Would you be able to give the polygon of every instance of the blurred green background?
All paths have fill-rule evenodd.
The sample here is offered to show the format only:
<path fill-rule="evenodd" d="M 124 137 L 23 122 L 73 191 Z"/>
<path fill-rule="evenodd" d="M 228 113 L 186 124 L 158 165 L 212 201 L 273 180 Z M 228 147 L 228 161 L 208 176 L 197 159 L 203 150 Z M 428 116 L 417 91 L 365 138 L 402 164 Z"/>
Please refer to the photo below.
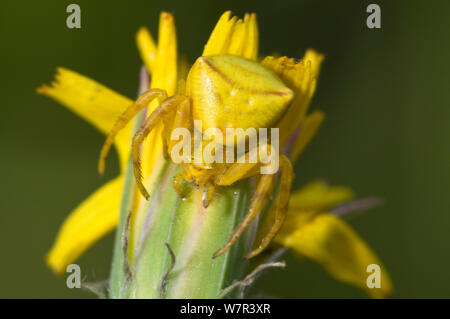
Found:
<path fill-rule="evenodd" d="M 66 287 L 64 278 L 56 278 L 44 264 L 44 258 L 62 221 L 77 204 L 119 171 L 111 169 L 103 179 L 96 172 L 98 154 L 104 139 L 94 128 L 53 101 L 35 94 L 35 88 L 51 80 L 57 66 L 64 66 L 78 71 L 132 98 L 136 96 L 140 63 L 133 36 L 140 25 L 147 25 L 156 36 L 158 15 L 162 9 L 175 13 L 181 52 L 192 61 L 197 57 L 221 13 L 229 9 L 239 15 L 249 11 L 258 13 L 262 54 L 275 52 L 301 58 L 306 48 L 313 47 L 327 55 L 313 107 L 326 111 L 327 119 L 317 137 L 296 165 L 296 188 L 312 179 L 323 177 L 333 184 L 349 185 L 361 196 L 376 195 L 384 199 L 384 205 L 347 219 L 378 253 L 390 272 L 396 287 L 395 297 L 450 297 L 450 257 L 449 240 L 450 138 L 450 80 L 449 1 L 373 1 L 259 0 L 199 1 L 195 0 L 135 1 L 78 0 L 82 13 L 82 28 L 78 30 L 66 28 L 66 6 L 73 1 L 20 1 L 2 0 L 0 12 L 1 66 L 0 163 L 0 298 L 92 297 L 87 292 Z M 365 297 L 359 290 L 335 282 L 319 267 L 310 262 L 298 262 L 287 255 L 288 266 L 285 271 L 274 270 L 261 278 L 253 291 L 276 297 Z M 79 260 L 85 280 L 102 280 L 108 277 L 113 238 L 110 234 Z M 381 6 L 382 28 L 378 30 L 366 28 L 366 7 L 371 1 Z M 118 166 L 115 154 L 108 167 Z"/>

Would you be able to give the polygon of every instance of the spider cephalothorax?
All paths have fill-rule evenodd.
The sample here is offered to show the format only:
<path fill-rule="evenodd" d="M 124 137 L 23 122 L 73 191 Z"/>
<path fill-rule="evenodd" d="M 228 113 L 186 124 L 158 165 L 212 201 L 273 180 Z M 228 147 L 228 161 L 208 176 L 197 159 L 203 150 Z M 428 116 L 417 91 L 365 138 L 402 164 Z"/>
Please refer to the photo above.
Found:
<path fill-rule="evenodd" d="M 185 88 L 169 98 L 164 90 L 151 89 L 140 96 L 135 103 L 128 108 L 117 121 L 109 135 L 102 149 L 99 165 L 100 172 L 104 172 L 104 162 L 115 136 L 133 117 L 153 100 L 158 98 L 160 105 L 147 118 L 133 138 L 132 153 L 136 183 L 142 194 L 148 199 L 149 195 L 142 182 L 140 155 L 140 147 L 145 138 L 160 120 L 164 125 L 163 136 L 166 155 L 172 156 L 172 149 L 177 142 L 170 138 L 172 130 L 183 128 L 190 131 L 199 130 L 209 138 L 208 133 L 213 129 L 219 130 L 223 138 L 215 147 L 225 148 L 234 148 L 252 138 L 258 138 L 247 133 L 251 127 L 257 136 L 260 129 L 275 127 L 285 113 L 294 95 L 293 91 L 273 72 L 256 61 L 233 55 L 216 55 L 197 58 L 188 75 Z M 181 164 L 184 170 L 174 178 L 174 186 L 178 193 L 183 196 L 180 180 L 184 180 L 203 188 L 205 208 L 213 199 L 215 187 L 230 185 L 241 179 L 259 175 L 257 184 L 248 213 L 225 245 L 214 254 L 215 258 L 225 251 L 235 242 L 261 210 L 264 201 L 270 194 L 273 188 L 276 172 L 269 174 L 260 174 L 259 168 L 264 161 L 261 157 L 269 147 L 272 151 L 279 152 L 270 147 L 270 139 L 263 144 L 259 143 L 254 149 L 247 145 L 243 154 L 235 153 L 234 162 L 207 163 L 195 161 L 187 161 Z M 276 234 L 284 220 L 288 202 L 293 173 L 291 164 L 286 156 L 280 155 L 279 164 L 282 170 L 278 195 L 273 208 L 275 219 L 272 227 L 259 246 L 249 256 L 253 256 L 262 251 Z M 257 161 L 251 161 L 247 159 L 253 154 L 257 154 Z M 230 129 L 243 129 L 234 131 L 230 139 Z"/>

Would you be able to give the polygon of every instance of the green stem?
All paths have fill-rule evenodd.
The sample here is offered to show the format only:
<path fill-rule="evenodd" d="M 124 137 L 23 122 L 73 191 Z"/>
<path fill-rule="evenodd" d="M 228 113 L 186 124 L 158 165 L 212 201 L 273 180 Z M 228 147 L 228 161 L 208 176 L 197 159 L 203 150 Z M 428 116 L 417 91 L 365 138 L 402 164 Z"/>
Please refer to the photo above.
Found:
<path fill-rule="evenodd" d="M 202 204 L 202 194 L 200 190 L 193 189 L 185 200 L 181 199 L 172 186 L 172 179 L 179 172 L 180 168 L 174 164 L 169 164 L 165 176 L 155 191 L 146 207 L 146 219 L 141 223 L 140 234 L 142 241 L 138 241 L 134 248 L 132 289 L 131 296 L 137 298 L 215 298 L 219 296 L 222 290 L 235 279 L 241 277 L 248 262 L 243 257 L 253 244 L 253 238 L 251 230 L 231 249 L 216 259 L 212 259 L 213 253 L 225 243 L 248 209 L 249 187 L 247 180 L 230 187 L 225 187 L 219 190 L 210 206 L 206 210 Z"/>
<path fill-rule="evenodd" d="M 112 263 L 109 287 L 110 287 L 110 297 L 115 299 L 117 298 L 121 298 L 124 293 L 128 294 L 122 290 L 126 287 L 125 282 L 124 262 L 125 258 L 123 248 L 122 238 L 127 218 L 132 206 L 132 201 L 134 194 L 134 182 L 133 165 L 131 156 L 126 170 L 123 188 L 118 227 L 116 229 L 114 246 Z M 133 132 L 137 132 L 143 117 L 143 111 L 136 118 L 134 122 Z"/>

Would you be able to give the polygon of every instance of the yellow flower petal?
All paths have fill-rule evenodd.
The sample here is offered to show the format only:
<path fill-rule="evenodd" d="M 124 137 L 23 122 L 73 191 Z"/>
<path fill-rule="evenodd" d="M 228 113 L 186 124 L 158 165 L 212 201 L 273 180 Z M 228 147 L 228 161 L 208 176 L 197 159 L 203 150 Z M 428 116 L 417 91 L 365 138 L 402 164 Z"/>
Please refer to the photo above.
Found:
<path fill-rule="evenodd" d="M 133 101 L 88 78 L 68 69 L 62 68 L 58 68 L 58 72 L 55 77 L 56 81 L 53 82 L 51 86 L 44 85 L 37 89 L 38 93 L 45 95 L 54 99 L 75 113 L 89 122 L 105 134 L 109 132 L 115 122 L 120 115 Z M 115 144 L 118 150 L 122 171 L 128 163 L 131 132 L 131 125 L 128 125 L 125 129 L 120 132 L 115 140 Z"/>
<path fill-rule="evenodd" d="M 47 257 L 47 264 L 57 273 L 63 273 L 67 265 L 75 260 L 98 239 L 117 226 L 123 181 L 122 175 L 101 188 L 76 208 L 64 223 L 53 247 Z M 60 68 L 55 82 L 50 86 L 43 86 L 38 89 L 39 93 L 52 97 L 91 123 L 104 133 L 108 133 L 116 120 L 133 101 L 126 98 L 95 82 L 72 71 Z M 170 95 L 175 93 L 177 74 L 177 53 L 175 28 L 173 18 L 170 14 L 162 13 L 160 23 L 159 43 L 156 52 L 156 57 L 152 57 L 153 45 L 150 34 L 141 29 L 137 36 L 145 62 L 153 72 L 152 81 L 152 87 L 164 88 Z M 119 151 L 122 173 L 128 163 L 132 124 L 130 124 L 116 136 L 115 143 Z M 147 143 L 146 152 L 147 156 L 144 160 L 148 172 L 152 170 L 154 160 L 160 158 L 162 154 L 162 148 L 160 134 L 153 133 L 154 143 Z M 153 104 L 148 107 L 150 112 L 155 108 L 157 104 Z"/>
<path fill-rule="evenodd" d="M 178 60 L 178 68 L 177 66 L 178 72 L 178 79 L 186 79 L 190 70 L 191 66 L 188 61 L 188 60 L 185 56 L 181 56 Z M 181 91 L 179 87 L 177 88 L 177 92 L 181 94 L 186 94 L 185 89 L 185 81 L 183 81 L 183 87 Z"/>
<path fill-rule="evenodd" d="M 293 214 L 299 211 L 320 211 L 342 203 L 348 202 L 353 199 L 354 195 L 351 189 L 343 186 L 330 186 L 325 182 L 321 180 L 317 180 L 308 184 L 299 190 L 292 193 L 289 204 L 289 209 Z"/>
<path fill-rule="evenodd" d="M 319 54 L 312 50 L 308 50 L 301 62 L 291 58 L 285 57 L 276 58 L 271 56 L 266 57 L 261 63 L 275 72 L 295 93 L 295 95 L 291 105 L 277 126 L 280 128 L 280 144 L 283 145 L 291 133 L 296 129 L 303 119 L 307 111 L 316 86 L 317 78 L 324 55 Z"/>
<path fill-rule="evenodd" d="M 291 248 L 296 252 L 309 258 L 320 264 L 330 275 L 339 280 L 358 287 L 366 291 L 368 295 L 374 298 L 383 298 L 389 296 L 393 290 L 393 286 L 390 278 L 385 268 L 375 254 L 365 242 L 342 220 L 330 214 L 321 214 L 288 236 L 284 237 L 281 243 L 286 246 Z M 372 264 L 380 265 L 381 271 L 381 287 L 369 289 L 366 283 L 369 275 L 366 268 Z"/>
<path fill-rule="evenodd" d="M 245 42 L 247 34 L 247 26 L 243 22 L 241 19 L 238 19 L 234 25 L 232 37 L 234 38 L 234 41 L 230 41 L 228 48 L 226 49 L 226 53 L 234 55 L 238 55 L 241 56 L 243 52 L 243 49 L 245 45 Z"/>
<path fill-rule="evenodd" d="M 229 54 L 241 56 L 251 59 L 256 59 L 258 54 L 258 48 L 259 44 L 258 39 L 258 30 L 256 16 L 254 13 L 245 15 L 244 20 L 239 20 L 235 17 L 231 17 L 231 12 L 227 11 L 222 15 L 212 33 L 206 45 L 202 55 L 204 56 L 213 55 L 222 55 Z"/>
<path fill-rule="evenodd" d="M 151 82 L 151 88 L 157 88 L 166 90 L 169 96 L 175 94 L 177 86 L 177 39 L 174 18 L 170 13 L 162 12 L 160 16 L 157 51 Z M 163 125 L 159 124 L 147 137 L 142 149 L 142 169 L 144 177 L 148 177 L 163 153 L 162 132 Z M 147 116 L 158 106 L 158 101 L 154 100 L 148 107 Z"/>
<path fill-rule="evenodd" d="M 231 15 L 231 11 L 227 11 L 221 16 L 212 33 L 205 47 L 202 56 L 224 54 L 228 47 L 235 23 L 237 19 L 235 16 L 230 19 Z"/>
<path fill-rule="evenodd" d="M 146 66 L 149 74 L 152 74 L 155 67 L 155 63 L 157 51 L 156 45 L 150 33 L 147 28 L 141 27 L 138 31 L 136 35 L 136 40 L 137 46 L 141 56 L 141 58 Z"/>
<path fill-rule="evenodd" d="M 77 207 L 69 216 L 65 221 L 60 230 L 56 240 L 46 259 L 48 265 L 58 274 L 65 273 L 67 265 L 73 262 L 87 249 L 100 238 L 116 227 L 118 221 L 121 196 L 123 184 L 123 176 L 114 179 L 103 186 Z"/>
<path fill-rule="evenodd" d="M 175 93 L 177 85 L 177 38 L 174 17 L 170 14 L 166 12 L 162 12 L 160 16 L 157 53 L 154 70 L 152 74 L 152 79 L 151 86 L 154 88 L 158 88 L 166 90 L 169 96 Z"/>
<path fill-rule="evenodd" d="M 323 121 L 325 116 L 323 112 L 319 111 L 315 111 L 308 115 L 301 121 L 300 127 L 300 131 L 294 144 L 291 154 L 290 158 L 292 163 L 295 163 L 298 158 L 312 139 L 315 136 Z"/>
<path fill-rule="evenodd" d="M 246 44 L 243 50 L 243 56 L 252 59 L 258 59 L 259 41 L 259 32 L 257 22 L 256 13 L 251 14 L 246 14 L 244 20 L 247 25 L 247 37 Z"/>
<path fill-rule="evenodd" d="M 288 212 L 285 223 L 284 224 L 278 235 L 278 240 L 282 241 L 303 226 L 311 221 L 318 214 L 328 210 L 333 206 L 351 201 L 354 197 L 352 190 L 343 186 L 329 186 L 325 181 L 317 180 L 306 185 L 300 189 L 292 193 L 290 198 Z"/>
<path fill-rule="evenodd" d="M 312 49 L 308 49 L 305 54 L 303 58 L 304 61 L 309 61 L 310 65 L 311 63 L 311 68 L 312 78 L 318 78 L 320 71 L 321 65 L 324 59 L 324 55 L 323 55 Z"/>

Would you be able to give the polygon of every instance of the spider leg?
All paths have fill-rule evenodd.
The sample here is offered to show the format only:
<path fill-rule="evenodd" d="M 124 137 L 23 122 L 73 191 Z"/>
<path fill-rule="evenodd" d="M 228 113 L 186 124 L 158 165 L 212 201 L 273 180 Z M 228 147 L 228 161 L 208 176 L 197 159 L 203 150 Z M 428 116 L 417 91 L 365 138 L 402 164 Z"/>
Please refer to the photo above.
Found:
<path fill-rule="evenodd" d="M 176 109 L 176 112 L 170 112 L 163 116 L 162 120 L 164 128 L 162 132 L 163 138 L 163 143 L 164 157 L 167 159 L 171 158 L 170 153 L 172 148 L 176 141 L 171 139 L 171 135 L 174 128 L 184 128 L 189 129 L 191 121 L 190 107 L 190 103 L 189 99 L 184 99 L 179 105 Z"/>
<path fill-rule="evenodd" d="M 248 227 L 253 220 L 260 212 L 264 201 L 267 196 L 268 192 L 271 188 L 275 175 L 271 174 L 270 175 L 261 175 L 257 185 L 256 190 L 252 198 L 249 211 L 232 235 L 224 246 L 214 253 L 213 258 L 218 257 L 231 247 Z"/>
<path fill-rule="evenodd" d="M 168 143 L 167 145 L 168 138 L 167 140 L 164 136 L 162 139 L 163 147 L 163 155 L 165 160 L 171 159 L 170 158 L 170 156 L 168 150 Z"/>
<path fill-rule="evenodd" d="M 277 196 L 275 205 L 274 210 L 274 222 L 270 230 L 263 238 L 259 246 L 246 256 L 246 258 L 251 258 L 257 255 L 263 251 L 269 244 L 276 235 L 283 224 L 286 217 L 289 201 L 293 176 L 293 170 L 292 165 L 290 161 L 286 156 L 282 155 L 280 158 L 280 164 L 282 171 L 280 181 L 280 187 L 279 192 Z"/>
<path fill-rule="evenodd" d="M 186 96 L 185 99 L 181 101 L 177 109 L 176 110 L 175 115 L 173 119 L 170 123 L 173 123 L 170 128 L 168 123 L 165 123 L 166 128 L 170 129 L 170 131 L 164 130 L 168 132 L 167 137 L 167 141 L 168 151 L 169 155 L 173 147 L 178 141 L 171 139 L 171 133 L 173 129 L 178 128 L 183 128 L 189 130 L 192 122 L 190 101 Z M 187 154 L 187 157 L 190 158 L 192 154 Z"/>
<path fill-rule="evenodd" d="M 215 192 L 215 188 L 213 184 L 206 184 L 203 189 L 203 195 L 202 200 L 203 198 L 203 204 L 204 208 L 207 208 L 211 202 L 214 196 Z"/>
<path fill-rule="evenodd" d="M 164 138 L 167 155 L 169 157 L 171 156 L 171 152 L 173 147 L 177 142 L 171 138 L 171 133 L 174 128 L 184 128 L 189 130 L 191 123 L 190 103 L 189 99 L 186 99 L 181 102 L 177 108 L 172 121 L 168 122 L 166 117 L 164 120 L 164 130 L 165 134 Z M 179 173 L 174 177 L 173 181 L 173 185 L 178 194 L 181 198 L 185 198 L 185 196 L 181 182 L 185 178 L 186 172 L 183 166 L 183 171 Z M 187 154 L 187 158 L 191 159 L 190 158 L 191 154 Z M 185 156 L 185 154 L 182 155 Z"/>
<path fill-rule="evenodd" d="M 142 94 L 135 102 L 124 111 L 116 121 L 112 129 L 107 137 L 105 142 L 101 150 L 98 166 L 99 173 L 103 175 L 105 170 L 105 162 L 110 149 L 118 132 L 125 127 L 130 120 L 153 100 L 158 97 L 160 103 L 166 99 L 167 95 L 166 91 L 158 89 L 150 89 Z"/>
<path fill-rule="evenodd" d="M 259 146 L 244 155 L 245 159 L 243 163 L 239 162 L 239 160 L 231 165 L 223 174 L 218 174 L 215 179 L 215 184 L 225 186 L 231 185 L 235 182 L 242 179 L 259 174 L 259 170 L 256 169 L 261 165 L 261 160 L 254 162 L 256 163 L 250 162 L 250 159 L 257 155 L 261 146 Z"/>
<path fill-rule="evenodd" d="M 175 176 L 173 180 L 173 186 L 180 198 L 184 199 L 185 197 L 185 196 L 181 182 L 184 178 L 184 171 L 182 171 Z"/>
<path fill-rule="evenodd" d="M 144 186 L 142 182 L 142 176 L 140 155 L 141 147 L 140 147 L 146 137 L 160 120 L 169 113 L 171 112 L 182 103 L 189 99 L 185 96 L 180 95 L 176 95 L 166 99 L 160 106 L 155 109 L 145 121 L 141 127 L 136 133 L 133 138 L 132 143 L 132 153 L 134 172 L 136 183 L 138 188 L 141 192 L 144 197 L 148 200 L 150 196 Z"/>

